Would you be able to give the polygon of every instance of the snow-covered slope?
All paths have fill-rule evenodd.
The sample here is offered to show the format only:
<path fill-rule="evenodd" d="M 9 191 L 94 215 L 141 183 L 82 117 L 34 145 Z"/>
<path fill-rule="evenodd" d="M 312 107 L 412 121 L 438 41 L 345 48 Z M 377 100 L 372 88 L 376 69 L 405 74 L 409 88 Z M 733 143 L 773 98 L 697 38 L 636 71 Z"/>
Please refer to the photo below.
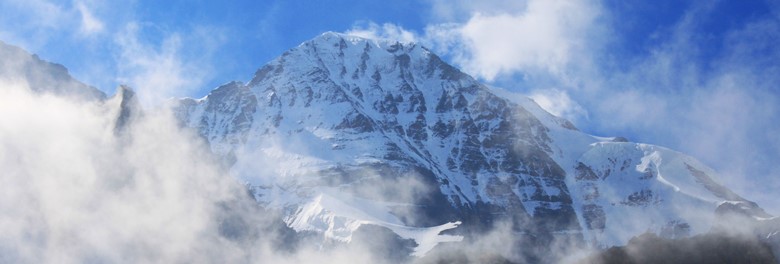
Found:
<path fill-rule="evenodd" d="M 175 113 L 184 125 L 197 129 L 237 177 L 248 184 L 259 203 L 286 211 L 288 225 L 297 230 L 315 231 L 337 240 L 347 241 L 362 223 L 387 227 L 403 238 L 413 238 L 421 245 L 416 252 L 424 252 L 438 242 L 455 240 L 449 236 L 436 236 L 440 231 L 464 224 L 455 230 L 490 226 L 496 221 L 509 220 L 517 233 L 537 237 L 566 237 L 602 246 L 623 244 L 631 237 L 649 229 L 671 236 L 708 231 L 716 206 L 725 201 L 740 202 L 762 210 L 717 183 L 717 174 L 691 157 L 660 147 L 628 142 L 620 138 L 599 138 L 580 132 L 570 122 L 547 113 L 529 99 L 486 87 L 417 44 L 365 39 L 336 33 L 327 33 L 292 49 L 260 68 L 248 83 L 232 82 L 219 87 L 203 98 L 178 100 Z M 435 226 L 430 229 L 415 229 L 411 227 Z"/>
<path fill-rule="evenodd" d="M 756 204 L 741 197 L 717 182 L 719 174 L 690 156 L 662 147 L 630 142 L 620 137 L 605 138 L 588 135 L 579 131 L 568 129 L 568 121 L 547 113 L 530 99 L 494 87 L 494 92 L 526 108 L 551 130 L 547 133 L 552 137 L 553 157 L 567 172 L 566 183 L 572 195 L 573 203 L 585 240 L 595 246 L 604 247 L 624 244 L 632 237 L 646 231 L 655 232 L 665 237 L 672 238 L 708 232 L 716 221 L 716 210 L 724 203 L 740 204 L 753 217 L 759 219 L 770 217 Z"/>

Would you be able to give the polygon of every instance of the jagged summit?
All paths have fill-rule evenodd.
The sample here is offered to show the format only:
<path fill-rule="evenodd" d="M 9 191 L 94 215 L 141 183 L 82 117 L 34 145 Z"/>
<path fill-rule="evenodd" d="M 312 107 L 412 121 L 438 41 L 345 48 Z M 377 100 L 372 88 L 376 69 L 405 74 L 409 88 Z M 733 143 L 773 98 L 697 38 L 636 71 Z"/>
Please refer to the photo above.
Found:
<path fill-rule="evenodd" d="M 275 59 L 257 71 L 254 78 L 249 82 L 249 87 L 260 81 L 273 69 L 278 72 L 283 70 L 279 65 L 299 63 L 300 59 L 307 60 L 312 59 L 315 64 L 303 63 L 308 67 L 313 66 L 342 75 L 348 75 L 354 79 L 359 75 L 365 74 L 369 61 L 377 63 L 388 62 L 395 66 L 405 67 L 416 64 L 420 67 L 427 67 L 424 72 L 431 75 L 436 67 L 442 67 L 442 78 L 452 80 L 463 78 L 474 80 L 469 76 L 461 72 L 457 69 L 445 63 L 437 56 L 425 48 L 414 43 L 404 43 L 388 40 L 376 40 L 332 32 L 327 32 L 311 40 L 307 41 L 294 48 L 285 52 L 279 57 Z M 375 71 L 369 73 L 372 78 L 378 78 L 380 68 Z"/>
<path fill-rule="evenodd" d="M 335 41 L 340 42 L 343 40 L 347 42 L 356 45 L 361 45 L 364 43 L 371 43 L 378 47 L 388 48 L 388 47 L 396 44 L 418 46 L 415 42 L 405 42 L 392 39 L 375 39 L 352 35 L 345 33 L 331 31 L 327 31 L 312 39 L 303 42 L 301 45 L 308 43 L 327 42 L 331 42 Z"/>

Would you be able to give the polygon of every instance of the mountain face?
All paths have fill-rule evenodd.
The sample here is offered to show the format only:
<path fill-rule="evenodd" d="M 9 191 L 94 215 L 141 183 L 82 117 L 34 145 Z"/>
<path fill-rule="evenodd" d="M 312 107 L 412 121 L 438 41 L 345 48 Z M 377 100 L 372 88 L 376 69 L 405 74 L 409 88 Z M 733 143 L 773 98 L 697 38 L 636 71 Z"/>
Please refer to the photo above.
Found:
<path fill-rule="evenodd" d="M 484 230 L 499 222 L 508 222 L 516 236 L 531 238 L 543 247 L 558 239 L 604 247 L 625 244 L 631 237 L 649 230 L 667 237 L 681 237 L 709 231 L 717 208 L 724 203 L 747 207 L 754 217 L 769 217 L 756 205 L 717 183 L 717 173 L 694 159 L 662 147 L 629 142 L 622 138 L 600 138 L 578 131 L 569 121 L 550 115 L 528 98 L 519 98 L 488 87 L 446 63 L 425 48 L 415 44 L 370 40 L 334 33 L 326 33 L 291 50 L 260 68 L 248 83 L 232 82 L 219 87 L 202 99 L 179 99 L 174 110 L 184 126 L 195 128 L 238 178 L 248 185 L 258 203 L 285 211 L 287 225 L 298 231 L 313 231 L 344 242 L 363 224 L 385 226 L 405 238 L 416 238 L 403 228 L 440 225 L 433 234 L 455 227 L 450 233 L 465 234 L 470 230 Z M 420 188 L 399 191 L 399 184 L 412 181 Z"/>
<path fill-rule="evenodd" d="M 555 154 L 548 128 L 528 110 L 491 93 L 488 88 L 443 61 L 419 45 L 371 41 L 328 33 L 287 52 L 258 71 L 248 84 L 233 82 L 216 89 L 203 99 L 181 101 L 178 114 L 187 126 L 194 127 L 211 143 L 213 151 L 233 161 L 235 172 L 252 187 L 258 201 L 291 209 L 289 223 L 302 230 L 318 230 L 342 240 L 348 240 L 353 227 L 326 225 L 325 231 L 312 222 L 316 217 L 301 219 L 311 196 L 318 197 L 321 188 L 335 188 L 358 197 L 373 182 L 412 174 L 431 190 L 413 201 L 395 201 L 415 204 L 410 208 L 400 208 L 414 211 L 406 224 L 416 226 L 470 219 L 469 225 L 486 225 L 500 217 L 516 223 L 518 231 L 530 232 L 542 228 L 544 232 L 580 230 L 566 181 L 566 171 L 550 156 Z M 258 160 L 278 164 L 268 171 L 257 166 Z M 276 197 L 296 193 L 291 201 L 279 201 Z M 575 129 L 567 122 L 563 121 L 560 129 Z"/>
<path fill-rule="evenodd" d="M 754 235 L 772 243 L 775 254 L 780 253 L 779 222 L 756 205 L 718 183 L 718 173 L 690 157 L 663 147 L 630 142 L 621 137 L 605 138 L 584 134 L 569 122 L 546 112 L 530 99 L 484 85 L 445 62 L 425 48 L 415 44 L 371 40 L 329 32 L 293 48 L 260 68 L 248 82 L 231 82 L 216 88 L 203 98 L 172 101 L 177 122 L 196 131 L 235 177 L 244 182 L 257 202 L 270 211 L 281 213 L 285 227 L 303 234 L 315 234 L 331 241 L 372 241 L 378 234 L 396 236 L 401 250 L 388 250 L 393 253 L 421 257 L 438 247 L 472 242 L 488 230 L 499 229 L 512 239 L 512 258 L 532 256 L 525 261 L 552 262 L 544 257 L 563 245 L 605 247 L 626 245 L 631 238 L 648 231 L 664 238 L 682 238 L 717 230 L 723 233 L 749 224 Z M 143 114 L 131 89 L 121 86 L 112 98 L 70 77 L 65 67 L 40 60 L 18 48 L 0 43 L 0 82 L 23 83 L 34 92 L 105 104 L 116 113 L 114 132 L 119 135 Z M 226 226 L 229 236 L 240 237 L 247 224 Z"/>

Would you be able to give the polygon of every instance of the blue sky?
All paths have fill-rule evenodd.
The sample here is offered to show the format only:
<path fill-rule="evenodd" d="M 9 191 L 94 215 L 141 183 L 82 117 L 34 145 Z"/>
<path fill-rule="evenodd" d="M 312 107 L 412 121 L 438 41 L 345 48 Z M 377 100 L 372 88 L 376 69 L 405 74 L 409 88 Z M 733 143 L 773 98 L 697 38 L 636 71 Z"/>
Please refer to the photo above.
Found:
<path fill-rule="evenodd" d="M 780 4 L 776 1 L 676 1 L 670 0 L 648 1 L 591 0 L 575 1 L 467 1 L 463 0 L 385 1 L 125 1 L 121 3 L 99 0 L 52 1 L 46 0 L 0 0 L 0 40 L 27 49 L 45 59 L 65 65 L 75 77 L 110 94 L 118 84 L 130 84 L 151 104 L 159 103 L 164 98 L 175 96 L 201 97 L 217 85 L 234 80 L 248 80 L 260 66 L 290 48 L 327 30 L 423 43 L 451 63 L 488 84 L 530 96 L 551 112 L 570 119 L 585 132 L 607 136 L 625 136 L 634 141 L 663 145 L 689 154 L 720 171 L 726 184 L 775 213 L 780 213 L 776 191 L 780 189 Z"/>

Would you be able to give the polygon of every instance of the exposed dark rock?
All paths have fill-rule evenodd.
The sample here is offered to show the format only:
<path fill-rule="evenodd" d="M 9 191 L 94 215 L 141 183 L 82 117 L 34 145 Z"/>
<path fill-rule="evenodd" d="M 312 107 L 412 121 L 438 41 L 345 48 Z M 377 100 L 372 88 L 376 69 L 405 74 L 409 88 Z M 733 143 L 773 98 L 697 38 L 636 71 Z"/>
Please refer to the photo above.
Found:
<path fill-rule="evenodd" d="M 664 239 L 652 233 L 646 233 L 630 240 L 627 246 L 621 247 L 613 247 L 582 260 L 581 263 L 603 264 L 620 263 L 700 263 L 704 264 L 715 263 L 777 263 L 777 259 L 768 245 L 753 237 L 739 235 L 735 236 L 724 233 L 710 233 L 682 239 Z"/>
<path fill-rule="evenodd" d="M 700 183 L 706 188 L 710 191 L 717 196 L 726 200 L 739 201 L 746 201 L 745 199 L 734 193 L 730 190 L 719 184 L 710 178 L 711 177 L 702 171 L 698 170 L 686 163 L 686 167 L 695 178 Z"/>
<path fill-rule="evenodd" d="M 334 128 L 337 129 L 347 129 L 355 132 L 356 133 L 361 133 L 370 132 L 374 130 L 372 121 L 364 115 L 356 112 L 351 112 L 348 116 L 344 117 L 343 121 Z"/>
<path fill-rule="evenodd" d="M 623 137 L 616 137 L 614 138 L 613 138 L 612 142 L 629 142 L 629 140 L 627 138 Z"/>
<path fill-rule="evenodd" d="M 119 113 L 116 119 L 114 130 L 115 134 L 121 134 L 126 128 L 131 121 L 137 117 L 141 113 L 141 109 L 140 104 L 137 99 L 133 90 L 126 86 L 122 85 L 117 89 L 117 93 L 114 95 L 120 102 L 119 109 Z"/>
<path fill-rule="evenodd" d="M 664 238 L 673 239 L 689 237 L 690 235 L 690 225 L 680 220 L 675 220 L 668 223 L 660 230 L 659 235 Z"/>
<path fill-rule="evenodd" d="M 656 174 L 656 170 L 651 167 L 647 167 L 639 178 L 640 179 L 644 180 L 648 180 L 654 178 Z"/>
<path fill-rule="evenodd" d="M 590 167 L 581 162 L 578 162 L 576 169 L 575 167 L 576 172 L 575 179 L 578 180 L 585 180 L 594 181 L 599 179 L 599 178 L 593 171 Z"/>
<path fill-rule="evenodd" d="M 423 114 L 418 114 L 416 121 L 409 125 L 406 134 L 412 139 L 416 141 L 424 141 L 428 140 L 428 135 L 426 127 L 427 122 Z"/>
<path fill-rule="evenodd" d="M 592 230 L 595 229 L 604 229 L 606 226 L 606 216 L 604 211 L 602 207 L 598 205 L 592 204 L 585 204 L 582 209 L 583 211 L 583 217 L 585 220 L 587 228 Z"/>
<path fill-rule="evenodd" d="M 660 198 L 653 191 L 646 189 L 632 193 L 623 201 L 621 201 L 621 204 L 632 206 L 646 206 L 660 202 Z"/>
<path fill-rule="evenodd" d="M 455 126 L 454 121 L 449 120 L 447 124 L 446 124 L 441 121 L 443 120 L 438 120 L 436 124 L 434 125 L 433 130 L 433 135 L 440 138 L 444 138 L 448 137 L 454 132 L 455 128 Z"/>

